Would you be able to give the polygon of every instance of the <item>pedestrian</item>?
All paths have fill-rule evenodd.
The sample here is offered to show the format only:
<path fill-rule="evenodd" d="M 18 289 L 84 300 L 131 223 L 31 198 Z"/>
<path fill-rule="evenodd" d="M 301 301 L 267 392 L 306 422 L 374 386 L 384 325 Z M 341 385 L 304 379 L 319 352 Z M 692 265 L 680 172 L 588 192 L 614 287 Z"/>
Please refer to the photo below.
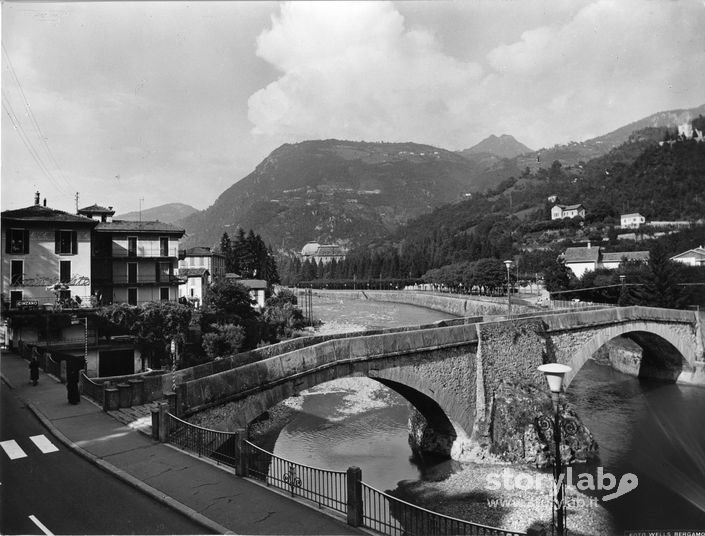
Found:
<path fill-rule="evenodd" d="M 39 363 L 37 357 L 33 356 L 29 364 L 30 374 L 30 381 L 35 387 L 38 383 L 39 373 Z"/>

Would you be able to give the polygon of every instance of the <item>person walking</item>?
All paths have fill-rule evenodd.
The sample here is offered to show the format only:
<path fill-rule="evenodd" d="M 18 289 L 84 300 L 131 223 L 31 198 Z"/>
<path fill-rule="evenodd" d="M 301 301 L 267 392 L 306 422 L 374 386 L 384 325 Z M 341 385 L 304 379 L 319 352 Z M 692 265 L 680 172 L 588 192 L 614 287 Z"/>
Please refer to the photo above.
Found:
<path fill-rule="evenodd" d="M 30 374 L 30 381 L 35 387 L 38 383 L 39 373 L 39 362 L 35 355 L 33 356 L 29 364 Z"/>

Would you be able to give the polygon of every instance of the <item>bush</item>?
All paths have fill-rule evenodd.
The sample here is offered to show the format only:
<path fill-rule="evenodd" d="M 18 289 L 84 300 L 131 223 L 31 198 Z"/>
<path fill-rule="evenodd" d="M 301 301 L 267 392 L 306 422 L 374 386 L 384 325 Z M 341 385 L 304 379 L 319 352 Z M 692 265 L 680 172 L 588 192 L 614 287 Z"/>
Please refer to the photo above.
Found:
<path fill-rule="evenodd" d="M 203 335 L 202 347 L 208 357 L 211 359 L 237 353 L 241 348 L 245 338 L 245 332 L 242 327 L 231 324 L 223 325 L 212 325 L 213 331 Z"/>

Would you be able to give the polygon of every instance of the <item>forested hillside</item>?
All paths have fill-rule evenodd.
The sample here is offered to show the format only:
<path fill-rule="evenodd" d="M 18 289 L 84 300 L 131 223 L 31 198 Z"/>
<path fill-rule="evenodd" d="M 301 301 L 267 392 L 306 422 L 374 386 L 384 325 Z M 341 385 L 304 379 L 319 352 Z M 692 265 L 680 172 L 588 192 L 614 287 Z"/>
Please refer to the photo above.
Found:
<path fill-rule="evenodd" d="M 620 213 L 639 212 L 649 220 L 702 220 L 705 215 L 705 143 L 678 138 L 676 132 L 661 128 L 649 128 L 633 134 L 628 141 L 605 155 L 583 164 L 565 167 L 556 161 L 548 169 L 524 170 L 488 192 L 474 194 L 471 199 L 443 206 L 408 223 L 383 240 L 376 240 L 350 253 L 345 261 L 327 266 L 305 267 L 290 259 L 282 259 L 281 275 L 283 282 L 319 278 L 373 280 L 379 278 L 413 279 L 421 277 L 430 270 L 461 262 L 473 262 L 483 258 L 514 259 L 525 274 L 541 271 L 567 246 L 575 242 L 611 240 L 604 245 L 609 248 L 645 249 L 643 245 L 617 243 L 616 238 Z M 584 205 L 587 212 L 586 220 L 550 220 L 551 196 L 556 196 L 559 203 Z M 705 118 L 694 120 L 694 127 L 704 130 Z"/>

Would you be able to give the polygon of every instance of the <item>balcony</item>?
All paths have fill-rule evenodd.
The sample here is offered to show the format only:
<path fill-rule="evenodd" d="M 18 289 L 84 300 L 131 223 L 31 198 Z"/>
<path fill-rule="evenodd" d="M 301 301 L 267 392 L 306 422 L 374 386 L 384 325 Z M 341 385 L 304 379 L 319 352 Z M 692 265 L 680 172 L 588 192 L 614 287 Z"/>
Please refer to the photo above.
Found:
<path fill-rule="evenodd" d="M 140 245 L 134 250 L 114 244 L 113 243 L 112 248 L 95 248 L 93 252 L 93 257 L 134 259 L 143 258 L 178 258 L 178 246 L 162 248 L 157 244 L 152 245 Z"/>
<path fill-rule="evenodd" d="M 144 286 L 168 286 L 177 285 L 183 282 L 178 276 L 172 275 L 161 275 L 157 277 L 156 275 L 140 275 L 134 279 L 126 275 L 114 275 L 113 277 L 97 276 L 93 278 L 93 286 L 131 286 L 135 287 Z"/>

